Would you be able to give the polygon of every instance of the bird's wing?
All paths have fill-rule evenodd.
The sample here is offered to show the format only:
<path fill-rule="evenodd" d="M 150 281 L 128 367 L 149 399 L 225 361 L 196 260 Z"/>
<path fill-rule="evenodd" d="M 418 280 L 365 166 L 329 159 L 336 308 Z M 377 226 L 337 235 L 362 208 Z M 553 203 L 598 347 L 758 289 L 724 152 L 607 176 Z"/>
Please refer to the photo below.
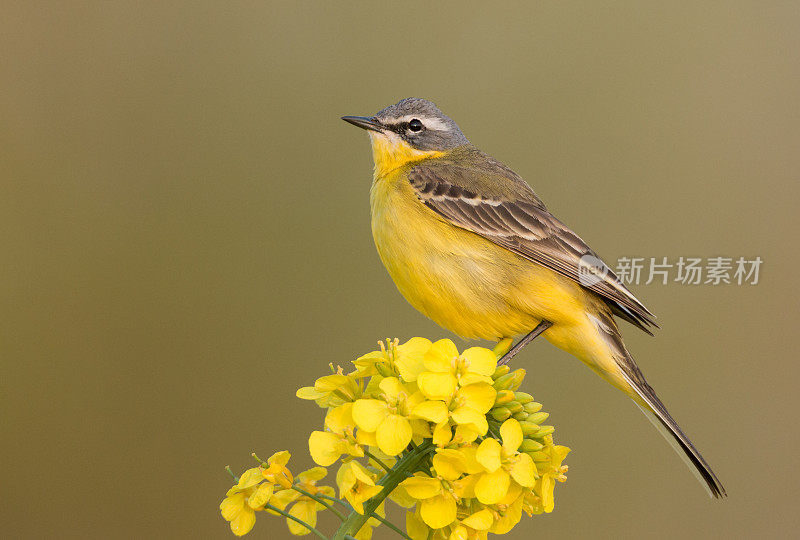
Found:
<path fill-rule="evenodd" d="M 411 185 L 421 202 L 451 223 L 472 232 L 529 260 L 551 269 L 571 279 L 604 298 L 614 313 L 649 333 L 648 326 L 657 326 L 652 313 L 625 287 L 614 273 L 583 240 L 551 214 L 528 186 L 513 171 L 492 160 L 489 167 L 465 167 L 450 163 L 423 162 L 410 170 L 408 176 Z"/>

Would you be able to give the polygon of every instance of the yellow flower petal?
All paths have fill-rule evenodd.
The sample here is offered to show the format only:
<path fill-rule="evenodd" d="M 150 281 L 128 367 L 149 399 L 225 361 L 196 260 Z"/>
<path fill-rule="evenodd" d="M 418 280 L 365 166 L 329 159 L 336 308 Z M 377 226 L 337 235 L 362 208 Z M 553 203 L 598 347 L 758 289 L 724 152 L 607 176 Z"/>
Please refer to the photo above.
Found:
<path fill-rule="evenodd" d="M 427 339 L 418 337 L 414 337 L 405 343 L 397 347 L 397 358 L 395 363 L 400 373 L 401 378 L 407 382 L 412 382 L 416 381 L 419 374 L 425 369 L 424 364 L 424 359 L 425 355 L 432 345 L 431 341 Z"/>
<path fill-rule="evenodd" d="M 527 487 L 533 487 L 536 481 L 536 467 L 531 457 L 528 454 L 522 453 L 516 456 L 516 460 L 512 465 L 509 472 L 516 482 L 522 486 Z"/>
<path fill-rule="evenodd" d="M 379 493 L 382 489 L 382 486 L 370 486 L 362 488 L 357 494 L 350 492 L 346 493 L 345 497 L 357 513 L 364 515 L 363 503 Z"/>
<path fill-rule="evenodd" d="M 238 536 L 242 536 L 248 533 L 253 527 L 255 523 L 255 513 L 250 507 L 244 507 L 240 513 L 230 522 L 230 527 L 233 533 Z"/>
<path fill-rule="evenodd" d="M 374 480 L 370 472 L 360 463 L 356 461 L 352 461 L 350 464 L 350 468 L 354 475 L 357 481 L 363 483 L 367 485 L 375 485 Z"/>
<path fill-rule="evenodd" d="M 469 532 L 464 525 L 458 524 L 453 528 L 448 540 L 469 540 Z"/>
<path fill-rule="evenodd" d="M 359 445 L 377 447 L 377 442 L 374 432 L 369 432 L 359 429 L 356 433 L 356 440 Z M 360 454 L 363 455 L 363 450 Z"/>
<path fill-rule="evenodd" d="M 413 432 L 410 424 L 408 420 L 400 415 L 390 414 L 384 420 L 378 428 L 376 432 L 376 438 L 379 448 L 385 453 L 390 456 L 394 456 L 400 454 L 408 445 L 411 441 Z"/>
<path fill-rule="evenodd" d="M 247 503 L 249 507 L 255 510 L 260 509 L 269 501 L 274 491 L 275 485 L 267 482 L 265 482 L 258 486 L 255 492 L 248 498 Z"/>
<path fill-rule="evenodd" d="M 476 430 L 481 436 L 486 434 L 488 430 L 488 424 L 485 415 L 469 407 L 460 407 L 451 412 L 451 417 L 457 424 L 461 424 L 469 426 Z"/>
<path fill-rule="evenodd" d="M 465 524 L 465 525 L 473 529 L 483 531 L 489 529 L 493 523 L 493 516 L 490 510 L 486 509 L 474 513 L 461 521 Z"/>
<path fill-rule="evenodd" d="M 499 469 L 492 473 L 482 473 L 474 488 L 476 496 L 481 503 L 489 505 L 499 502 L 506 494 L 510 485 L 510 476 L 503 469 Z"/>
<path fill-rule="evenodd" d="M 280 451 L 275 453 L 271 456 L 267 460 L 270 465 L 277 464 L 285 467 L 290 459 L 291 455 L 288 451 Z"/>
<path fill-rule="evenodd" d="M 523 497 L 519 497 L 512 505 L 510 505 L 507 509 L 491 527 L 489 532 L 499 535 L 505 534 L 511 530 L 521 520 L 522 511 Z"/>
<path fill-rule="evenodd" d="M 467 372 L 487 376 L 491 376 L 495 371 L 497 363 L 497 359 L 494 353 L 488 349 L 480 347 L 472 347 L 465 350 L 462 355 L 468 364 Z"/>
<path fill-rule="evenodd" d="M 467 474 L 473 474 L 483 472 L 485 470 L 482 464 L 476 460 L 477 447 L 473 446 L 470 446 L 459 449 L 465 458 L 465 469 Z"/>
<path fill-rule="evenodd" d="M 331 465 L 337 461 L 345 449 L 345 443 L 341 437 L 329 432 L 313 431 L 310 436 L 308 444 L 310 454 L 314 462 L 319 465 L 327 467 Z"/>
<path fill-rule="evenodd" d="M 359 428 L 369 432 L 375 432 L 388 413 L 388 405 L 383 401 L 375 399 L 359 399 L 353 403 L 352 415 L 356 424 Z"/>
<path fill-rule="evenodd" d="M 452 429 L 448 420 L 436 425 L 433 434 L 433 442 L 438 446 L 444 446 L 451 442 L 452 436 Z"/>
<path fill-rule="evenodd" d="M 281 510 L 285 510 L 288 505 L 298 499 L 301 495 L 301 494 L 291 489 L 284 489 L 273 494 L 270 500 L 270 504 Z"/>
<path fill-rule="evenodd" d="M 303 387 L 298 389 L 296 393 L 296 397 L 307 400 L 316 400 L 324 397 L 325 394 L 317 391 L 314 387 Z"/>
<path fill-rule="evenodd" d="M 426 352 L 424 360 L 425 366 L 427 370 L 437 372 L 451 372 L 453 369 L 454 361 L 459 355 L 458 350 L 454 343 L 448 339 L 442 339 L 432 344 L 431 348 Z"/>
<path fill-rule="evenodd" d="M 433 427 L 427 420 L 416 418 L 410 418 L 409 421 L 412 428 L 413 435 L 412 438 L 415 442 L 421 443 L 421 439 L 428 439 L 433 437 Z"/>
<path fill-rule="evenodd" d="M 305 500 L 297 502 L 290 510 L 289 514 L 303 521 L 312 527 L 315 527 L 317 522 L 317 514 L 316 516 L 317 505 L 315 501 L 310 501 Z M 297 536 L 309 534 L 310 530 L 294 521 L 287 518 L 287 523 L 290 533 Z"/>
<path fill-rule="evenodd" d="M 514 454 L 519 448 L 523 439 L 523 435 L 521 427 L 519 423 L 516 419 L 510 418 L 500 426 L 500 434 L 503 441 L 503 447 L 508 454 Z"/>
<path fill-rule="evenodd" d="M 503 499 L 500 500 L 498 504 L 509 506 L 515 502 L 519 496 L 524 495 L 525 488 L 524 488 L 515 482 L 510 483 L 508 491 Z"/>
<path fill-rule="evenodd" d="M 356 540 L 372 540 L 373 528 L 368 519 L 368 522 L 363 525 L 359 531 L 352 537 Z"/>
<path fill-rule="evenodd" d="M 441 401 L 424 401 L 415 407 L 412 411 L 413 415 L 438 424 L 445 421 L 449 416 L 449 412 L 446 405 Z"/>
<path fill-rule="evenodd" d="M 459 450 L 453 449 L 438 449 L 432 460 L 433 466 L 437 474 L 443 478 L 450 481 L 458 479 L 464 473 L 466 466 L 466 458 Z"/>
<path fill-rule="evenodd" d="M 386 394 L 390 397 L 397 399 L 401 394 L 406 392 L 400 380 L 396 377 L 386 377 L 380 381 L 379 388 Z"/>
<path fill-rule="evenodd" d="M 456 428 L 456 433 L 454 439 L 459 444 L 466 444 L 474 442 L 481 434 L 472 424 L 459 424 Z"/>
<path fill-rule="evenodd" d="M 309 469 L 298 474 L 297 478 L 300 482 L 313 484 L 322 479 L 327 475 L 327 470 L 323 467 L 314 467 Z"/>
<path fill-rule="evenodd" d="M 552 454 L 552 458 L 551 463 L 554 468 L 560 468 L 564 459 L 571 450 L 571 449 L 565 446 L 556 445 L 553 449 Z"/>
<path fill-rule="evenodd" d="M 466 386 L 474 384 L 482 383 L 492 385 L 493 379 L 489 376 L 480 375 L 475 373 L 463 373 L 459 378 L 459 382 L 461 386 Z"/>
<path fill-rule="evenodd" d="M 315 381 L 315 390 L 322 392 L 332 392 L 337 390 L 341 390 L 345 387 L 349 387 L 352 381 L 346 375 L 334 374 L 322 377 L 321 377 Z"/>
<path fill-rule="evenodd" d="M 472 474 L 452 482 L 452 486 L 455 494 L 462 499 L 471 499 L 475 497 L 474 487 L 482 475 L 483 474 Z"/>
<path fill-rule="evenodd" d="M 259 467 L 256 467 L 249 469 L 242 474 L 237 485 L 237 489 L 242 490 L 249 488 L 255 485 L 264 480 L 263 474 L 263 470 Z"/>
<path fill-rule="evenodd" d="M 343 434 L 346 429 L 355 427 L 355 423 L 352 417 L 352 413 L 353 403 L 348 402 L 338 407 L 333 408 L 329 410 L 325 418 L 325 426 L 332 431 L 339 434 Z"/>
<path fill-rule="evenodd" d="M 415 475 L 402 481 L 401 484 L 408 494 L 410 496 L 418 500 L 424 500 L 433 497 L 441 492 L 441 482 L 437 479 L 420 475 Z"/>
<path fill-rule="evenodd" d="M 421 503 L 420 510 L 420 515 L 425 523 L 430 527 L 434 529 L 442 528 L 448 526 L 456 519 L 457 507 L 455 500 L 451 495 L 443 493 L 425 500 Z"/>
<path fill-rule="evenodd" d="M 414 540 L 428 540 L 430 528 L 425 523 L 419 515 L 419 509 L 415 512 L 406 512 L 406 533 Z"/>
<path fill-rule="evenodd" d="M 417 379 L 417 383 L 421 392 L 430 400 L 438 400 L 447 401 L 451 398 L 457 387 L 458 382 L 454 375 L 450 373 L 440 373 L 431 371 L 427 371 L 420 374 Z"/>
<path fill-rule="evenodd" d="M 542 499 L 542 503 L 544 507 L 544 511 L 548 513 L 552 512 L 554 508 L 554 501 L 553 492 L 555 483 L 550 475 L 544 475 L 540 480 L 541 482 L 540 495 Z"/>
<path fill-rule="evenodd" d="M 480 383 L 463 386 L 458 391 L 456 395 L 457 402 L 473 409 L 482 414 L 486 414 L 494 405 L 497 393 L 495 389 L 490 385 L 481 381 Z"/>
<path fill-rule="evenodd" d="M 240 511 L 244 508 L 246 497 L 244 493 L 236 493 L 227 497 L 222 501 L 219 507 L 223 518 L 227 521 L 231 521 L 236 518 Z"/>
<path fill-rule="evenodd" d="M 478 447 L 474 458 L 490 473 L 497 471 L 501 466 L 501 446 L 497 440 L 493 438 L 488 438 L 483 440 Z"/>
<path fill-rule="evenodd" d="M 389 494 L 388 498 L 400 506 L 404 508 L 413 508 L 417 501 L 413 496 L 412 498 L 405 488 L 401 484 Z"/>

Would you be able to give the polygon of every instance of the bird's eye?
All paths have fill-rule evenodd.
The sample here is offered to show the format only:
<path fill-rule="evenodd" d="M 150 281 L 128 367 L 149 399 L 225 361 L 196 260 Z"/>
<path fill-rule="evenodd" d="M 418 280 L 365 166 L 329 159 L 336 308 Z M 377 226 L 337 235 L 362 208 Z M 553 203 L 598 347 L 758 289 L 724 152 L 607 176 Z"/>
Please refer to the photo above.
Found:
<path fill-rule="evenodd" d="M 412 119 L 409 123 L 408 125 L 408 129 L 413 132 L 418 132 L 422 130 L 424 126 L 423 126 L 422 122 L 418 119 Z"/>

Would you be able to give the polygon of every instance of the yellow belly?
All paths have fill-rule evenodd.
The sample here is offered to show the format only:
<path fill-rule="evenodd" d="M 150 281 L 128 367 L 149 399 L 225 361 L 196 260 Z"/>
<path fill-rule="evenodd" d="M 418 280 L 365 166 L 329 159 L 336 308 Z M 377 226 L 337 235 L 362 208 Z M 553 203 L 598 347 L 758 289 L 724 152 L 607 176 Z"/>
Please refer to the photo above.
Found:
<path fill-rule="evenodd" d="M 548 338 L 561 348 L 569 348 L 556 341 L 572 341 L 572 328 L 584 326 L 586 305 L 596 302 L 591 295 L 574 282 L 546 268 L 526 260 L 476 235 L 445 222 L 417 199 L 402 168 L 375 180 L 371 192 L 372 232 L 380 257 L 402 295 L 417 309 L 440 325 L 465 338 L 499 339 L 529 332 L 543 318 L 562 328 L 548 330 Z"/>

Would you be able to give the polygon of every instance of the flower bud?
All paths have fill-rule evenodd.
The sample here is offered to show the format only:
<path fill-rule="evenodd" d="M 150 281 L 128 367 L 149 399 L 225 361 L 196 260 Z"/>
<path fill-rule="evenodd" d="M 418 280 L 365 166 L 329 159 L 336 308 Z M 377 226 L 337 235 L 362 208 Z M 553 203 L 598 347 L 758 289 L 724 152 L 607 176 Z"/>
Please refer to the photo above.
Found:
<path fill-rule="evenodd" d="M 377 371 L 381 376 L 386 377 L 392 377 L 396 375 L 391 368 L 387 364 L 380 362 L 376 362 L 374 365 Z"/>
<path fill-rule="evenodd" d="M 515 397 L 515 393 L 509 390 L 502 390 L 497 393 L 495 402 L 495 406 L 505 404 L 513 401 Z"/>
<path fill-rule="evenodd" d="M 544 421 L 549 417 L 549 413 L 543 412 L 538 412 L 531 414 L 529 414 L 528 418 L 528 422 L 536 424 L 540 424 Z"/>
<path fill-rule="evenodd" d="M 526 369 L 519 369 L 509 374 L 514 376 L 513 377 L 511 384 L 509 387 L 512 390 L 517 390 L 521 384 L 526 374 Z"/>
<path fill-rule="evenodd" d="M 536 434 L 540 428 L 540 426 L 534 423 L 527 421 L 520 421 L 520 425 L 523 433 L 525 437 L 531 436 Z"/>
<path fill-rule="evenodd" d="M 544 448 L 544 445 L 536 441 L 529 439 L 524 439 L 521 445 L 519 451 L 531 454 L 532 453 L 537 452 L 543 448 Z M 530 456 L 533 457 L 533 455 Z"/>
<path fill-rule="evenodd" d="M 515 414 L 523 411 L 523 407 L 519 402 L 515 401 L 511 401 L 504 406 L 507 408 L 512 412 L 510 413 Z"/>
<path fill-rule="evenodd" d="M 555 430 L 554 426 L 541 426 L 539 430 L 535 435 L 537 438 L 541 438 L 552 434 Z"/>
<path fill-rule="evenodd" d="M 524 410 L 529 413 L 532 414 L 537 412 L 541 410 L 542 406 L 542 404 L 537 402 L 527 402 L 529 403 L 524 403 Z"/>
<path fill-rule="evenodd" d="M 533 396 L 527 393 L 523 392 L 514 392 L 514 399 L 524 405 L 530 402 L 533 402 L 534 400 Z"/>
<path fill-rule="evenodd" d="M 551 457 L 549 453 L 542 451 L 528 453 L 535 462 L 546 462 L 550 461 Z"/>
<path fill-rule="evenodd" d="M 506 420 L 511 416 L 511 412 L 505 407 L 498 407 L 491 410 L 490 413 L 491 417 L 498 421 L 502 422 Z"/>
<path fill-rule="evenodd" d="M 507 365 L 500 365 L 502 366 L 498 366 L 492 376 L 493 379 L 496 379 L 510 372 L 510 367 Z"/>
<path fill-rule="evenodd" d="M 521 411 L 512 415 L 512 418 L 521 422 L 526 420 L 528 416 L 527 412 Z"/>
<path fill-rule="evenodd" d="M 502 375 L 495 380 L 493 385 L 496 390 L 500 391 L 509 389 L 514 380 L 515 374 L 513 373 L 507 373 Z M 502 367 L 507 367 L 506 365 Z"/>

